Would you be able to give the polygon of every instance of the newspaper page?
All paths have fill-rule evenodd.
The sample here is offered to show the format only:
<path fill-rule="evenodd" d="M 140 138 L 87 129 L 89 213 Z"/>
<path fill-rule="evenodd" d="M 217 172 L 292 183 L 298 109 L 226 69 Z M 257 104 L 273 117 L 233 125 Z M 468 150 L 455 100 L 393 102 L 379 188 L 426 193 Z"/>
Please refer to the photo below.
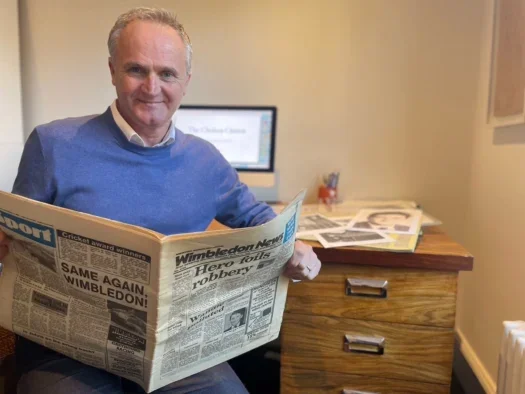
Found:
<path fill-rule="evenodd" d="M 265 225 L 249 229 L 217 231 L 166 237 L 149 230 L 80 213 L 0 192 L 0 229 L 13 239 L 0 281 L 0 325 L 30 340 L 89 365 L 100 368 L 138 383 L 148 392 L 203 370 L 272 340 L 278 336 L 287 292 L 287 280 L 280 275 L 287 260 L 292 256 L 298 219 L 304 191 L 278 217 Z"/>
<path fill-rule="evenodd" d="M 220 234 L 213 233 L 204 237 L 167 241 L 163 248 L 159 302 L 159 328 L 153 364 L 151 391 L 155 389 L 215 365 L 278 338 L 286 299 L 288 279 L 280 275 L 285 265 L 293 253 L 295 236 L 303 193 L 281 213 L 277 219 L 258 227 Z"/>
<path fill-rule="evenodd" d="M 421 230 L 418 234 L 406 235 L 408 234 L 389 234 L 389 237 L 393 239 L 393 242 L 372 244 L 362 246 L 363 248 L 370 249 L 382 250 L 396 252 L 414 252 L 417 246 L 419 240 L 422 234 Z"/>
<path fill-rule="evenodd" d="M 369 232 L 351 230 L 347 228 L 338 229 L 322 231 L 315 234 L 317 241 L 322 244 L 324 248 L 328 248 L 352 246 L 364 246 L 372 244 L 385 243 L 394 241 L 387 235 L 381 232 L 367 231 Z"/>
<path fill-rule="evenodd" d="M 160 241 L 153 231 L 149 234 L 143 230 L 108 220 L 102 220 L 8 194 L 3 192 L 0 196 L 0 229 L 12 237 L 9 256 L 5 259 L 3 273 L 0 279 L 0 325 L 32 341 L 89 365 L 103 369 L 146 386 L 149 380 L 157 314 L 158 275 L 160 255 Z"/>

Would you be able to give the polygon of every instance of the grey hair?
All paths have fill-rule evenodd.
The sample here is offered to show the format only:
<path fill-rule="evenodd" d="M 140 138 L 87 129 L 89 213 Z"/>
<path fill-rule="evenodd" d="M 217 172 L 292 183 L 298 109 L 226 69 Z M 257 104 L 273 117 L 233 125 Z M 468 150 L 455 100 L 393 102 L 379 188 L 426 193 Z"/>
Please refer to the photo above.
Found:
<path fill-rule="evenodd" d="M 184 29 L 183 25 L 179 22 L 174 14 L 167 10 L 159 8 L 140 7 L 136 7 L 120 15 L 117 19 L 109 34 L 108 41 L 107 43 L 110 56 L 113 58 L 115 55 L 117 47 L 117 42 L 123 29 L 130 23 L 137 20 L 154 22 L 163 25 L 169 26 L 176 30 L 185 45 L 186 51 L 186 73 L 188 76 L 191 72 L 192 54 L 192 47 L 190 39 Z"/>

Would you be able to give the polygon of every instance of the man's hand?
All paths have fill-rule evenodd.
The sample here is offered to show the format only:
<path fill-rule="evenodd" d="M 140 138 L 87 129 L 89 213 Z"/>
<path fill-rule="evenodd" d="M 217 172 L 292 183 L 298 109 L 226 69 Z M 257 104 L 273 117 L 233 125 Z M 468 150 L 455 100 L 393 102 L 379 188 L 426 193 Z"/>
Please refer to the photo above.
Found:
<path fill-rule="evenodd" d="M 321 263 L 314 252 L 312 247 L 300 241 L 296 241 L 295 246 L 294 254 L 288 262 L 283 273 L 283 274 L 289 278 L 299 280 L 314 279 L 318 274 L 321 268 Z"/>
<path fill-rule="evenodd" d="M 10 240 L 4 232 L 0 231 L 0 261 L 2 261 L 7 255 L 9 251 L 8 248 L 8 244 Z"/>

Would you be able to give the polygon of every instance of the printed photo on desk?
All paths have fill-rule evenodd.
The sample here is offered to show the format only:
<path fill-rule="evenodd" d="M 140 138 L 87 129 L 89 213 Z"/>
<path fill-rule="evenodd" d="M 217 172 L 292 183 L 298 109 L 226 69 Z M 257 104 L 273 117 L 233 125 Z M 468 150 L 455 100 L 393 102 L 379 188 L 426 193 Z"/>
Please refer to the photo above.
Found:
<path fill-rule="evenodd" d="M 299 236 L 316 233 L 321 230 L 325 230 L 339 228 L 344 227 L 341 224 L 327 217 L 320 214 L 314 214 L 310 215 L 302 215 L 299 220 L 297 232 L 297 236 Z"/>
<path fill-rule="evenodd" d="M 422 214 L 421 210 L 415 209 L 399 209 L 395 210 L 389 209 L 362 209 L 351 222 L 348 227 L 353 230 L 360 231 L 380 231 L 385 233 L 406 234 L 417 234 L 420 230 L 422 218 Z"/>
<path fill-rule="evenodd" d="M 332 248 L 337 247 L 365 245 L 380 243 L 386 243 L 394 241 L 388 235 L 378 232 L 366 231 L 368 232 L 350 230 L 350 229 L 343 228 L 343 229 L 323 231 L 315 234 L 316 239 L 322 244 L 324 248 Z"/>

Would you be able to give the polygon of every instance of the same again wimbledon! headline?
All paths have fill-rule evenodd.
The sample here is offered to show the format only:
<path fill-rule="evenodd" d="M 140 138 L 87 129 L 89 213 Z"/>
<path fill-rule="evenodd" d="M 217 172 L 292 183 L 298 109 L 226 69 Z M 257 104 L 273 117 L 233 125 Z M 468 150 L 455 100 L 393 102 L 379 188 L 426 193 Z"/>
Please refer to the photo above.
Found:
<path fill-rule="evenodd" d="M 130 305 L 144 309 L 147 309 L 147 293 L 145 285 L 110 275 L 101 273 L 100 270 L 95 270 L 79 266 L 69 262 L 61 261 L 60 266 L 64 277 L 69 284 L 83 290 L 120 301 L 123 301 Z M 138 260 L 148 264 L 152 261 L 150 257 L 141 253 L 71 233 L 60 230 L 57 230 L 58 238 L 77 242 Z"/>
<path fill-rule="evenodd" d="M 91 269 L 62 261 L 60 267 L 67 282 L 71 285 L 83 290 L 117 300 L 143 309 L 147 309 L 147 293 L 144 285 L 129 281 Z M 24 219 L 4 211 L 0 210 L 0 227 L 13 232 L 44 246 L 56 249 L 55 230 L 51 227 Z M 151 263 L 151 257 L 136 252 L 60 230 L 57 230 L 56 234 L 60 238 L 82 243 L 140 260 L 146 263 Z"/>

